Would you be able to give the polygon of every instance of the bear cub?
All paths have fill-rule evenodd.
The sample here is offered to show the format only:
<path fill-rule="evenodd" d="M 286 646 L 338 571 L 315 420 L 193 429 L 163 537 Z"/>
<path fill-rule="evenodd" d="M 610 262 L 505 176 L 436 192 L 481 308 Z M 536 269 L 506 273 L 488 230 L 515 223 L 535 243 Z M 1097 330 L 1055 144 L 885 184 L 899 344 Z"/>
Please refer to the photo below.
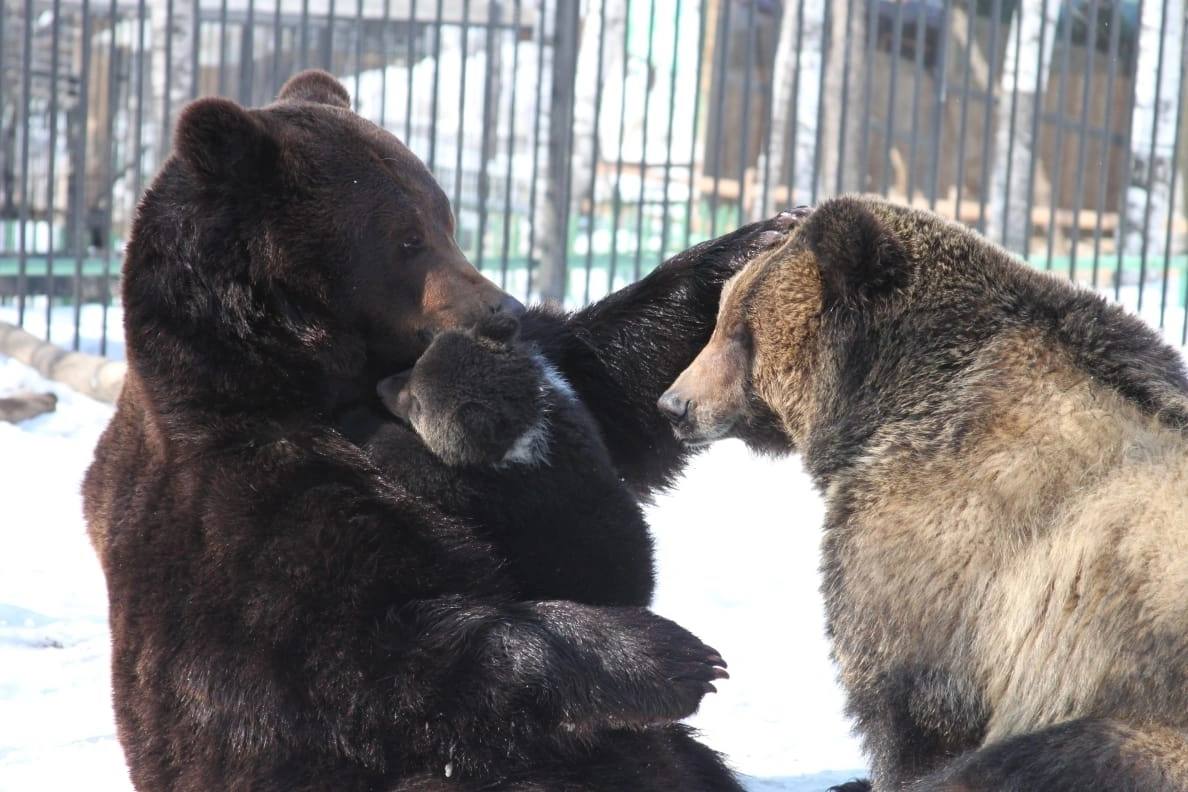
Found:
<path fill-rule="evenodd" d="M 418 496 L 428 499 L 449 515 L 468 523 L 501 550 L 522 598 L 563 599 L 590 604 L 644 606 L 650 603 L 654 585 L 651 536 L 639 505 L 618 476 L 593 417 L 566 380 L 533 345 L 520 342 L 518 321 L 498 314 L 470 329 L 441 332 L 412 368 L 382 380 L 376 390 L 383 404 L 403 425 L 386 425 L 368 441 L 369 452 L 382 468 Z"/>
<path fill-rule="evenodd" d="M 471 332 L 449 331 L 439 335 L 413 368 L 382 380 L 376 388 L 382 402 L 394 416 L 411 426 L 429 450 L 449 466 L 477 466 L 500 468 L 515 464 L 539 465 L 547 462 L 549 439 L 549 413 L 569 409 L 587 418 L 568 383 L 541 355 L 517 348 L 518 323 L 513 317 L 496 315 Z"/>

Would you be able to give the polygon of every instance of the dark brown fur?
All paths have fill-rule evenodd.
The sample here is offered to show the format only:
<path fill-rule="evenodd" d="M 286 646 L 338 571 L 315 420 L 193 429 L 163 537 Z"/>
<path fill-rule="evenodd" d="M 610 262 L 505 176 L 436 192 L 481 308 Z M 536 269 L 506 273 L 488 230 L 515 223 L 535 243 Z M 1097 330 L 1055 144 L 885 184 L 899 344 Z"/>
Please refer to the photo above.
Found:
<path fill-rule="evenodd" d="M 488 541 L 408 492 L 340 431 L 349 416 L 391 421 L 374 394 L 378 379 L 413 364 L 436 332 L 519 306 L 478 274 L 457 249 L 449 203 L 424 167 L 395 138 L 347 110 L 343 88 L 326 74 L 306 73 L 291 80 L 273 106 L 251 111 L 215 98 L 195 102 L 179 118 L 175 151 L 140 204 L 122 273 L 129 377 L 84 485 L 88 527 L 109 583 L 115 716 L 133 782 L 141 790 L 376 790 L 381 789 L 738 790 L 720 759 L 673 722 L 692 713 L 721 671 L 718 654 L 684 629 L 639 607 L 599 607 L 574 601 L 516 599 L 516 583 Z M 523 318 L 524 334 L 565 374 L 597 420 L 618 473 L 638 493 L 664 485 L 687 458 L 650 405 L 709 335 L 722 282 L 790 223 L 782 220 L 745 229 L 678 256 L 632 287 L 574 315 L 535 310 Z"/>

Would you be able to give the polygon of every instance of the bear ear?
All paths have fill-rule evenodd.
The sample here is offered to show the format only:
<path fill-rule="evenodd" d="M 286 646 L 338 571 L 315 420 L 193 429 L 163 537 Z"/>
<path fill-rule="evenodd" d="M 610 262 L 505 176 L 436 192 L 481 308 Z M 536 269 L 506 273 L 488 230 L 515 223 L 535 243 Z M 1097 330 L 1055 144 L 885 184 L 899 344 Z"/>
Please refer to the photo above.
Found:
<path fill-rule="evenodd" d="M 325 71 L 313 69 L 300 72 L 288 80 L 281 89 L 277 97 L 278 101 L 308 102 L 333 106 L 349 110 L 351 106 L 350 96 L 344 86 L 334 77 Z"/>
<path fill-rule="evenodd" d="M 259 176 L 268 165 L 275 164 L 278 147 L 258 119 L 232 101 L 220 98 L 204 98 L 189 104 L 179 117 L 174 136 L 176 154 L 201 175 L 214 182 L 234 182 Z"/>
<path fill-rule="evenodd" d="M 908 284 L 909 262 L 907 252 L 892 230 L 859 198 L 843 197 L 829 201 L 816 209 L 799 232 L 816 259 L 820 270 L 826 303 L 840 303 L 849 307 L 858 307 L 904 287 Z"/>

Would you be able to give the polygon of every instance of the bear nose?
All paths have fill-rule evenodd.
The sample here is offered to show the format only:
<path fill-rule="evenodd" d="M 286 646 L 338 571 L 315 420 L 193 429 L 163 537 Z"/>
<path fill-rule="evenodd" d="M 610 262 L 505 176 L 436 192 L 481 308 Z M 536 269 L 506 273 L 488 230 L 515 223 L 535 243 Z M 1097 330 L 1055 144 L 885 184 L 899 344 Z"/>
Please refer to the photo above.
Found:
<path fill-rule="evenodd" d="M 663 415 L 675 426 L 680 425 L 687 417 L 691 401 L 674 391 L 667 391 L 660 398 L 657 404 Z"/>
<path fill-rule="evenodd" d="M 504 314 L 519 320 L 526 312 L 526 308 L 520 301 L 509 295 L 505 295 L 493 309 L 493 313 Z"/>

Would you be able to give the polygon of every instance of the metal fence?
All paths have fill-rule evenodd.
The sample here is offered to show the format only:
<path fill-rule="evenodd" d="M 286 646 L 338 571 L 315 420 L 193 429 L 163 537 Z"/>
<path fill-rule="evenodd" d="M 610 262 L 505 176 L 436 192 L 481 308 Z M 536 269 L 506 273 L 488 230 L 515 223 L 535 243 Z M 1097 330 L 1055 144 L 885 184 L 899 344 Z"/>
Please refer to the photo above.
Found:
<path fill-rule="evenodd" d="M 580 304 L 641 276 L 666 256 L 753 218 L 844 191 L 875 191 L 962 220 L 1044 269 L 1058 271 L 1130 305 L 1180 343 L 1188 336 L 1188 197 L 1185 191 L 1185 0 L 374 0 L 4 0 L 0 15 L 0 316 L 67 346 L 122 355 L 118 282 L 120 259 L 137 198 L 170 149 L 170 128 L 185 101 L 218 93 L 251 105 L 266 103 L 289 74 L 308 66 L 323 67 L 343 79 L 359 112 L 395 132 L 427 163 L 454 202 L 460 243 L 478 267 L 516 294 Z"/>

